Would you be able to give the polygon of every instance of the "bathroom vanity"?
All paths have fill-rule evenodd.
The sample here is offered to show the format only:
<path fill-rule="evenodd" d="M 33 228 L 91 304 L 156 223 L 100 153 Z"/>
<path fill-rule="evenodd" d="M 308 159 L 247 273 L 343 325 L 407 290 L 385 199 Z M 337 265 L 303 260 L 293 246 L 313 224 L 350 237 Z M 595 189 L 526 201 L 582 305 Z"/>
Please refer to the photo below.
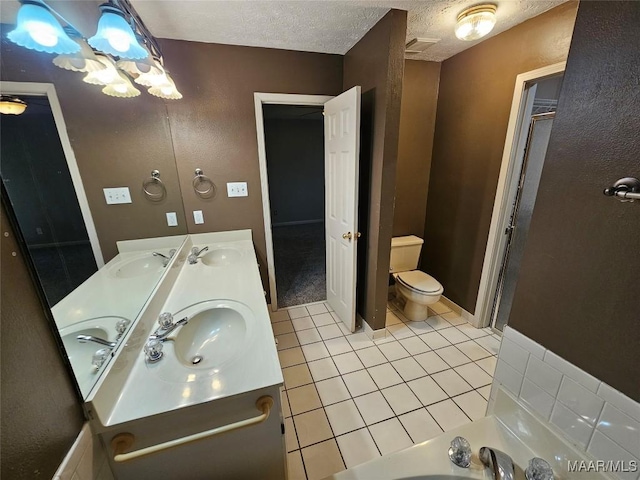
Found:
<path fill-rule="evenodd" d="M 234 478 L 286 479 L 285 451 L 279 390 L 283 381 L 250 230 L 190 235 L 172 259 L 141 314 L 123 339 L 112 361 L 87 399 L 85 406 L 94 433 L 98 434 L 105 445 L 113 475 L 119 480 L 149 478 L 161 479 Z M 163 315 L 164 325 L 158 325 L 158 317 L 166 312 L 172 315 Z"/>

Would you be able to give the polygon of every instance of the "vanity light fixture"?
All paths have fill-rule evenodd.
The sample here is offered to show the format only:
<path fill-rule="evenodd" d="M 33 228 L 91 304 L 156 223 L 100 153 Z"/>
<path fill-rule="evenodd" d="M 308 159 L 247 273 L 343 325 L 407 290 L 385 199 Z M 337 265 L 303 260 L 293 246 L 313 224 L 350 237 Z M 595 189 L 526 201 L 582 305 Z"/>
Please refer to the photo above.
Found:
<path fill-rule="evenodd" d="M 140 45 L 135 35 L 133 30 L 127 21 L 125 16 L 125 12 L 119 7 L 117 3 L 113 2 L 101 4 L 99 8 L 102 12 L 98 25 L 97 31 L 95 35 L 88 39 L 88 43 L 97 50 L 125 59 L 143 59 L 149 56 L 148 52 L 144 47 Z"/>
<path fill-rule="evenodd" d="M 69 37 L 53 14 L 63 18 L 41 0 L 21 0 L 21 6 L 18 12 L 16 28 L 7 34 L 8 39 L 19 46 L 46 53 L 69 54 L 79 52 L 81 47 Z"/>
<path fill-rule="evenodd" d="M 150 56 L 141 60 L 119 60 L 115 63 L 117 67 L 131 75 L 136 76 L 149 74 L 150 75 L 162 75 L 164 71 L 161 65 L 156 65 L 157 60 L 153 59 Z"/>
<path fill-rule="evenodd" d="M 118 70 L 117 70 L 113 61 L 110 57 L 98 53 L 96 56 L 99 62 L 103 65 L 103 69 L 90 72 L 83 78 L 83 82 L 95 85 L 101 85 L 105 86 L 113 82 L 117 82 L 120 78 Z"/>
<path fill-rule="evenodd" d="M 167 72 L 165 76 L 167 83 L 156 86 L 152 86 L 148 91 L 150 94 L 160 98 L 167 99 L 179 99 L 183 98 L 182 94 L 178 91 L 176 87 L 174 82 Z"/>
<path fill-rule="evenodd" d="M 484 4 L 468 8 L 458 15 L 455 33 L 458 39 L 468 41 L 472 41 L 480 38 L 491 32 L 496 22 L 496 5 L 490 4 Z"/>
<path fill-rule="evenodd" d="M 110 96 L 124 98 L 128 98 L 135 97 L 140 95 L 140 90 L 136 89 L 127 77 L 122 72 L 117 72 L 119 78 L 115 81 L 111 82 L 102 89 L 102 92 Z"/>
<path fill-rule="evenodd" d="M 94 52 L 91 47 L 87 44 L 85 40 L 81 38 L 74 38 L 75 42 L 80 46 L 80 50 L 75 53 L 56 56 L 53 60 L 53 63 L 59 67 L 67 70 L 86 73 L 103 70 L 107 68 L 99 59 Z"/>
<path fill-rule="evenodd" d="M 0 114 L 20 115 L 26 110 L 27 106 L 26 102 L 14 96 L 2 95 L 0 98 Z"/>

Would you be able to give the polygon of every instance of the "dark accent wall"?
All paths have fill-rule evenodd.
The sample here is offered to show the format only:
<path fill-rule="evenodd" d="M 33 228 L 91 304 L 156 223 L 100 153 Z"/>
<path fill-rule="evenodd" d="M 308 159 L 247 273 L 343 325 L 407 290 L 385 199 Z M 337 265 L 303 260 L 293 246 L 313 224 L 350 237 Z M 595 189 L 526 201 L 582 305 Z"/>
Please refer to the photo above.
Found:
<path fill-rule="evenodd" d="M 362 88 L 362 101 L 359 229 L 362 234 L 358 248 L 358 312 L 374 330 L 385 327 L 390 251 L 392 234 L 394 199 L 399 131 L 407 15 L 405 11 L 391 10 L 344 56 L 344 91 L 359 84 Z"/>
<path fill-rule="evenodd" d="M 474 312 L 486 247 L 516 76 L 519 74 L 566 60 L 575 20 L 577 2 L 567 2 L 452 57 L 442 62 L 433 153 L 430 175 L 421 269 L 435 277 L 444 287 L 445 296 L 470 312 Z"/>
<path fill-rule="evenodd" d="M 441 63 L 410 60 L 405 60 L 400 122 L 398 155 L 396 175 L 395 203 L 393 227 L 393 236 L 415 235 L 422 238 L 424 234 L 424 228 L 431 163 Z"/>
<path fill-rule="evenodd" d="M 0 476 L 16 480 L 39 478 L 51 478 L 79 433 L 84 420 L 78 396 L 51 330 L 51 326 L 36 291 L 6 212 L 4 203 L 0 213 L 1 233 L 1 286 L 0 328 L 1 332 L 0 363 L 2 386 L 0 397 L 2 406 L 0 431 L 2 456 Z"/>
<path fill-rule="evenodd" d="M 603 189 L 624 176 L 640 177 L 640 89 L 637 82 L 640 71 L 640 40 L 636 32 L 640 21 L 640 4 L 633 2 L 594 2 L 580 3 L 555 122 L 553 127 L 509 322 L 511 326 L 593 375 L 634 399 L 640 402 L 640 331 L 638 327 L 640 300 L 638 281 L 640 269 L 640 204 L 619 202 L 602 194 Z"/>

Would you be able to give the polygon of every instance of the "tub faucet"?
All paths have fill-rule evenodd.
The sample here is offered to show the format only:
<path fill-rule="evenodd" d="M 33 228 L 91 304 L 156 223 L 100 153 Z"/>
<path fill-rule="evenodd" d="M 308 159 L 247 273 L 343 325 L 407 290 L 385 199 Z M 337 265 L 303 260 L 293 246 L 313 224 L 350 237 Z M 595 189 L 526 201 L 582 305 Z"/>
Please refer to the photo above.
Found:
<path fill-rule="evenodd" d="M 514 464 L 512 458 L 503 452 L 489 447 L 482 447 L 479 452 L 479 457 L 481 461 L 490 472 L 494 480 L 514 480 L 515 476 Z"/>
<path fill-rule="evenodd" d="M 201 253 L 207 251 L 208 251 L 208 246 L 203 247 L 202 249 L 197 249 L 199 248 L 194 246 L 191 251 L 191 253 L 188 257 L 188 260 L 189 264 L 196 264 Z"/>
<path fill-rule="evenodd" d="M 101 338 L 95 336 L 89 335 L 85 335 L 81 334 L 76 336 L 78 342 L 82 343 L 93 342 L 101 345 L 106 346 L 112 349 L 116 347 L 117 343 L 115 342 L 110 342 Z"/>

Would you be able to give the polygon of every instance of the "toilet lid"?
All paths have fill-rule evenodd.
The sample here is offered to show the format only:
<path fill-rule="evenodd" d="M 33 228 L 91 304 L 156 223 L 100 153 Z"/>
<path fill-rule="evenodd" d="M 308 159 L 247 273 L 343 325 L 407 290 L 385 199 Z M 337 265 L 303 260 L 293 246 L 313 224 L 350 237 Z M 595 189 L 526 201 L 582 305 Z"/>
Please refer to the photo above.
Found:
<path fill-rule="evenodd" d="M 426 293 L 434 293 L 442 289 L 441 284 L 435 279 L 429 275 L 419 270 L 415 270 L 411 271 L 398 273 L 396 277 L 402 284 L 414 290 Z"/>

